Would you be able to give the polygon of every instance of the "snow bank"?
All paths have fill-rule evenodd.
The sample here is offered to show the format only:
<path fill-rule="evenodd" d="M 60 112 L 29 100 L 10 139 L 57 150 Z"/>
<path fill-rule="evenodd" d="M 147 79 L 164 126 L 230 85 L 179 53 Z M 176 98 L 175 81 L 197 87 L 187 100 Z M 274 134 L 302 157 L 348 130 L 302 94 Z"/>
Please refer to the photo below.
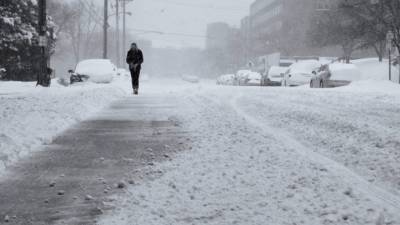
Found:
<path fill-rule="evenodd" d="M 334 63 L 329 65 L 329 69 L 331 72 L 332 77 L 329 79 L 333 80 L 337 80 L 354 81 L 360 80 L 362 79 L 362 75 L 360 70 L 353 64 Z"/>
<path fill-rule="evenodd" d="M 35 83 L 11 82 L 0 82 L 0 174 L 4 171 L 5 167 L 16 161 L 21 157 L 35 151 L 39 150 L 41 145 L 51 142 L 54 137 L 67 128 L 72 125 L 87 118 L 95 112 L 106 106 L 112 101 L 125 95 L 127 93 L 121 87 L 121 82 L 117 81 L 109 85 L 89 83 L 77 86 L 65 87 L 61 86 L 54 82 L 50 88 L 35 87 Z"/>
<path fill-rule="evenodd" d="M 352 61 L 353 64 L 357 66 L 360 70 L 362 74 L 362 79 L 367 80 L 388 80 L 389 78 L 389 69 L 388 60 L 384 58 L 383 62 L 378 62 L 380 61 L 376 58 L 364 58 L 366 59 L 361 59 Z M 392 81 L 399 83 L 399 72 L 397 68 L 398 67 L 392 66 L 392 75 L 393 73 Z"/>
<path fill-rule="evenodd" d="M 386 80 L 377 80 L 367 79 L 369 80 L 356 81 L 351 83 L 350 85 L 338 88 L 340 90 L 344 90 L 354 92 L 369 92 L 387 94 L 395 94 L 400 95 L 400 85 Z"/>

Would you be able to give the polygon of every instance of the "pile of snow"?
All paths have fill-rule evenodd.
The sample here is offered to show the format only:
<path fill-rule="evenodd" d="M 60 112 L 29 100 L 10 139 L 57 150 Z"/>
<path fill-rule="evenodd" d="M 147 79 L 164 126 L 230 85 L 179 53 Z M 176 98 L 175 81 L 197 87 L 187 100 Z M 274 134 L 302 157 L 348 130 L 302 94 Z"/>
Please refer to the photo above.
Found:
<path fill-rule="evenodd" d="M 368 80 L 364 80 L 352 82 L 349 86 L 347 86 L 339 88 L 339 89 L 347 91 L 356 92 L 370 92 L 386 94 L 394 94 L 400 96 L 400 85 L 389 81 L 387 80 L 374 80 L 370 79 Z"/>
<path fill-rule="evenodd" d="M 389 80 L 389 63 L 387 59 L 384 59 L 383 62 L 378 62 L 380 61 L 376 58 L 364 58 L 366 59 L 353 60 L 352 63 L 358 67 L 362 74 L 362 79 L 365 80 L 373 79 L 374 80 Z M 393 66 L 392 67 L 392 81 L 399 83 L 399 72 L 397 67 Z"/>
<path fill-rule="evenodd" d="M 117 74 L 117 70 L 115 66 L 112 64 L 110 60 L 104 59 L 89 59 L 91 60 L 86 60 L 82 61 L 76 66 L 75 73 L 76 73 L 89 76 L 89 81 L 96 83 L 110 83 Z"/>
<path fill-rule="evenodd" d="M 331 80 L 351 81 L 357 81 L 362 79 L 362 75 L 360 69 L 359 71 L 358 67 L 353 64 L 335 63 L 329 65 L 329 69 L 331 73 Z"/>
<path fill-rule="evenodd" d="M 129 82 L 125 83 L 115 81 L 111 84 L 98 84 L 88 83 L 77 86 L 64 87 L 54 82 L 50 88 L 35 87 L 35 82 L 0 82 L 0 175 L 6 167 L 20 158 L 32 152 L 39 150 L 41 145 L 51 142 L 54 137 L 72 125 L 87 118 L 109 104 L 110 102 L 126 95 L 127 91 L 122 88 L 122 85 L 129 87 Z"/>

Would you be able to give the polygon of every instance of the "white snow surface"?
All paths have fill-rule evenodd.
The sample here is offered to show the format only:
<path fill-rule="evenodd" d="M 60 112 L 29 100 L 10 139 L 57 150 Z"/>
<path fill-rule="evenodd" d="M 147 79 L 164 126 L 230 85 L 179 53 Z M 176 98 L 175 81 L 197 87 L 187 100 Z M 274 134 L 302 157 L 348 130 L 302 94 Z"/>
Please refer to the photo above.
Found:
<path fill-rule="evenodd" d="M 362 74 L 360 70 L 354 64 L 334 63 L 329 65 L 329 69 L 331 73 L 331 78 L 329 79 L 334 80 L 357 81 L 362 80 Z"/>
<path fill-rule="evenodd" d="M 341 224 L 367 225 L 400 224 L 400 141 L 400 86 L 391 82 L 367 80 L 353 83 L 349 86 L 335 89 L 235 87 L 217 86 L 203 82 L 189 92 L 183 88 L 173 93 L 161 93 L 179 96 L 175 116 L 180 120 L 182 129 L 191 134 L 191 147 L 173 159 L 145 169 L 163 175 L 139 180 L 124 193 L 113 197 L 111 205 L 117 208 L 103 215 L 98 224 L 104 225 L 119 224 L 134 225 L 138 224 L 155 225 L 207 224 L 224 225 L 238 224 L 243 225 L 263 224 L 286 225 L 300 224 L 309 225 Z"/>
<path fill-rule="evenodd" d="M 376 58 L 366 58 L 362 59 L 354 60 L 351 62 L 358 67 L 362 73 L 362 79 L 369 80 L 373 79 L 374 80 L 388 80 L 389 78 L 389 70 L 388 59 L 384 59 L 383 62 L 378 62 L 380 61 Z M 398 67 L 394 66 L 391 67 L 392 71 L 392 81 L 396 83 L 399 83 L 399 76 L 400 78 Z"/>
<path fill-rule="evenodd" d="M 174 108 L 166 117 L 177 118 L 180 126 L 188 135 L 188 149 L 169 160 L 144 169 L 151 174 L 162 174 L 136 179 L 136 184 L 119 195 L 111 196 L 116 201 L 107 201 L 115 210 L 105 212 L 98 222 L 99 225 L 134 225 L 203 224 L 228 225 L 237 224 L 244 225 L 263 224 L 286 225 L 300 224 L 309 225 L 341 224 L 360 225 L 373 225 L 400 224 L 400 86 L 388 81 L 367 80 L 354 82 L 348 86 L 334 89 L 285 88 L 277 87 L 242 87 L 216 86 L 213 81 L 202 81 L 197 84 L 188 83 L 181 80 L 166 80 L 157 78 L 143 84 L 139 102 L 149 97 L 172 96 Z M 114 100 L 124 96 L 131 90 L 128 77 L 117 77 L 111 84 L 86 84 L 69 87 L 63 87 L 55 84 L 50 88 L 35 88 L 33 83 L 0 82 L 0 156 L 3 167 L 34 151 L 40 151 L 42 145 L 51 142 L 52 138 L 73 124 L 91 116 Z M 150 113 L 141 117 L 154 117 Z"/>
<path fill-rule="evenodd" d="M 96 83 L 110 83 L 117 74 L 117 68 L 112 64 L 110 60 L 106 59 L 88 59 L 90 60 L 85 60 L 78 63 L 75 70 L 76 73 L 89 76 L 89 81 Z"/>
<path fill-rule="evenodd" d="M 123 86 L 129 87 L 130 83 L 129 81 L 124 82 L 121 78 L 110 85 L 89 83 L 75 86 L 66 87 L 61 86 L 54 81 L 50 88 L 35 87 L 35 82 L 0 82 L 0 174 L 2 174 L 7 166 L 21 158 L 35 151 L 39 151 L 41 146 L 51 142 L 53 138 L 72 125 L 77 123 L 87 118 L 108 105 L 112 101 L 127 94 L 127 90 Z"/>

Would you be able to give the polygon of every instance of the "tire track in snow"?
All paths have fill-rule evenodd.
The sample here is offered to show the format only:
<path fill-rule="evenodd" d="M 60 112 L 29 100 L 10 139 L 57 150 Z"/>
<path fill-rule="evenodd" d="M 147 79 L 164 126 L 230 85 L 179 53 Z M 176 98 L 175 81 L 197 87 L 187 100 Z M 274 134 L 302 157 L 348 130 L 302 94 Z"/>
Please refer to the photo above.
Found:
<path fill-rule="evenodd" d="M 237 104 L 238 100 L 243 95 L 236 95 L 231 98 L 229 103 L 236 113 L 242 117 L 252 125 L 259 128 L 263 132 L 277 140 L 284 140 L 283 144 L 289 148 L 294 150 L 303 157 L 307 158 L 317 164 L 321 164 L 340 177 L 348 184 L 354 188 L 365 194 L 370 198 L 379 201 L 387 208 L 400 212 L 400 197 L 389 192 L 384 189 L 371 184 L 362 177 L 343 165 L 331 159 L 310 150 L 304 145 L 298 141 L 286 132 L 278 128 L 273 127 L 268 124 L 262 123 L 241 109 Z"/>

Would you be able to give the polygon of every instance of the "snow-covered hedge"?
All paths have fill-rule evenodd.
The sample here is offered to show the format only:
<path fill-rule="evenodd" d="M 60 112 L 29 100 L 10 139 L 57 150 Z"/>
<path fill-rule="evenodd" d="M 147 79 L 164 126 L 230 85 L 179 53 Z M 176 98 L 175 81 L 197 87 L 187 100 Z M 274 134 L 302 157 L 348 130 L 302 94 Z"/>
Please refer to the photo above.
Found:
<path fill-rule="evenodd" d="M 0 1 L 0 25 L 1 29 L 0 36 L 0 65 L 4 66 L 7 71 L 5 78 L 12 80 L 33 80 L 36 76 L 35 71 L 38 71 L 37 60 L 39 51 L 38 50 L 38 34 L 37 30 L 38 14 L 38 9 L 36 1 L 28 0 L 20 0 L 16 1 Z M 52 32 L 48 32 L 49 44 L 49 53 L 53 47 L 55 41 L 55 37 Z M 54 29 L 55 25 L 49 16 L 48 21 L 48 30 L 51 31 Z"/>

